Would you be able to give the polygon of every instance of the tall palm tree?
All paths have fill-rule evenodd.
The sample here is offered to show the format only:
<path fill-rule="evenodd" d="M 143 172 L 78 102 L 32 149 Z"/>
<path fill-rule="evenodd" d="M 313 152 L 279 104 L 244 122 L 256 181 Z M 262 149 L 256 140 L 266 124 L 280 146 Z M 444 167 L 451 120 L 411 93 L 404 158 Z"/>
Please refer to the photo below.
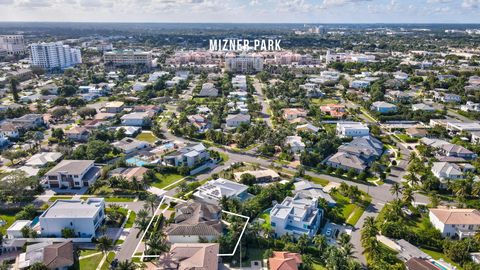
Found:
<path fill-rule="evenodd" d="M 310 239 L 306 234 L 302 234 L 299 238 L 297 242 L 297 245 L 302 254 L 303 254 L 310 243 Z"/>
<path fill-rule="evenodd" d="M 113 240 L 106 236 L 101 236 L 101 237 L 97 239 L 97 244 L 96 246 L 97 250 L 98 250 L 105 254 L 110 250 L 113 248 Z"/>
<path fill-rule="evenodd" d="M 163 252 L 165 252 L 169 251 L 169 246 L 164 233 L 161 231 L 157 231 L 148 239 L 147 244 L 148 248 L 147 251 L 149 255 L 159 255 Z"/>
<path fill-rule="evenodd" d="M 340 247 L 342 255 L 346 258 L 350 258 L 353 257 L 354 251 L 353 252 L 354 247 L 352 243 L 348 242 Z"/>
<path fill-rule="evenodd" d="M 376 225 L 375 220 L 373 217 L 367 217 L 364 222 L 364 224 L 361 231 L 361 236 L 362 240 L 365 239 L 369 238 L 374 237 L 378 234 L 378 229 Z"/>
<path fill-rule="evenodd" d="M 153 194 L 150 195 L 149 194 L 145 200 L 145 203 L 151 211 L 152 213 L 152 217 L 155 213 L 155 211 L 158 205 L 159 201 L 157 196 Z"/>
<path fill-rule="evenodd" d="M 137 269 L 137 267 L 135 263 L 131 261 L 127 260 L 126 261 L 120 262 L 118 264 L 115 268 L 115 270 L 133 270 Z"/>
<path fill-rule="evenodd" d="M 319 252 L 319 256 L 322 257 L 323 257 L 326 250 L 328 246 L 327 240 L 325 236 L 320 234 L 316 235 L 315 235 L 313 239 L 313 243 L 314 243 Z"/>
<path fill-rule="evenodd" d="M 149 223 L 148 217 L 149 215 L 147 211 L 143 209 L 137 213 L 135 223 L 136 226 L 140 231 L 141 232 L 146 230 Z"/>
<path fill-rule="evenodd" d="M 396 197 L 398 200 L 399 195 L 402 193 L 402 189 L 400 185 L 401 184 L 394 182 L 396 183 L 393 183 L 390 189 L 390 193 Z"/>
<path fill-rule="evenodd" d="M 311 269 L 312 265 L 313 267 L 314 260 L 313 256 L 309 254 L 304 254 L 300 257 L 302 257 L 302 263 L 305 265 L 307 269 Z"/>
<path fill-rule="evenodd" d="M 403 201 L 408 204 L 411 204 L 414 200 L 414 194 L 412 189 L 408 188 L 403 191 Z"/>
<path fill-rule="evenodd" d="M 343 246 L 349 243 L 350 243 L 351 237 L 351 236 L 345 233 L 342 233 L 339 238 L 338 243 L 339 241 L 340 246 Z"/>

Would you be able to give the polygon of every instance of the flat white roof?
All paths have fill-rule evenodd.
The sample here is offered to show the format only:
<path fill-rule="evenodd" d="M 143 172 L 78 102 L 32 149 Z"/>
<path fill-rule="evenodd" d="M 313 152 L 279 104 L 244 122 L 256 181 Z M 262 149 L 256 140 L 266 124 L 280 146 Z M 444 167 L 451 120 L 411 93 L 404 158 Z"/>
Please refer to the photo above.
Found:
<path fill-rule="evenodd" d="M 6 230 L 9 231 L 19 231 L 26 226 L 28 226 L 32 223 L 31 222 L 30 220 L 17 220 Z"/>
<path fill-rule="evenodd" d="M 104 198 L 90 198 L 85 201 L 81 200 L 57 200 L 39 217 L 44 218 L 93 218 L 100 209 L 104 204 Z"/>

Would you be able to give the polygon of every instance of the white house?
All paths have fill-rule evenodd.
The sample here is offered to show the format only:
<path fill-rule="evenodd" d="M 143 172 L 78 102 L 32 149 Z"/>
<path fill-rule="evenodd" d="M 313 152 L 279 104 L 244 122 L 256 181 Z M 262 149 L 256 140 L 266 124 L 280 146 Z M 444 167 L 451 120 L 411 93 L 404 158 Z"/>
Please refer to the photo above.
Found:
<path fill-rule="evenodd" d="M 95 166 L 93 160 L 62 160 L 61 162 L 51 169 L 45 174 L 45 178 L 42 180 L 42 184 L 46 187 L 51 188 L 59 188 L 63 187 L 72 188 L 87 187 L 91 185 L 100 175 L 100 167 Z"/>
<path fill-rule="evenodd" d="M 350 85 L 351 88 L 360 89 L 366 88 L 370 86 L 370 81 L 364 80 L 355 80 L 351 82 Z"/>
<path fill-rule="evenodd" d="M 424 111 L 431 112 L 436 111 L 434 110 L 436 109 L 431 106 L 423 103 L 420 103 L 416 104 L 412 104 L 412 111 Z"/>
<path fill-rule="evenodd" d="M 318 198 L 312 198 L 305 194 L 301 193 L 297 193 L 294 197 L 286 197 L 281 204 L 277 203 L 270 211 L 270 225 L 275 232 L 275 236 L 279 237 L 287 233 L 296 237 L 306 234 L 309 237 L 313 237 L 318 231 L 323 214 L 323 210 L 318 208 Z"/>
<path fill-rule="evenodd" d="M 149 125 L 151 121 L 151 117 L 153 116 L 153 112 L 132 112 L 121 117 L 122 125 L 129 126 L 140 126 L 140 127 Z"/>
<path fill-rule="evenodd" d="M 249 124 L 250 122 L 250 115 L 246 114 L 229 114 L 226 119 L 226 126 L 229 128 L 234 128 L 239 127 L 242 123 Z"/>
<path fill-rule="evenodd" d="M 429 214 L 429 218 L 434 227 L 440 231 L 444 237 L 457 237 L 461 239 L 475 235 L 479 231 L 480 227 L 480 211 L 475 209 L 430 209 Z"/>
<path fill-rule="evenodd" d="M 205 184 L 199 187 L 195 193 L 193 194 L 196 199 L 209 203 L 218 204 L 218 202 L 222 197 L 233 198 L 241 200 L 245 200 L 248 196 L 247 190 L 248 186 L 225 179 L 221 178 L 210 180 Z"/>
<path fill-rule="evenodd" d="M 445 162 L 434 162 L 431 170 L 434 175 L 438 178 L 442 180 L 447 179 L 459 179 L 463 178 L 463 173 L 461 169 L 457 164 Z"/>
<path fill-rule="evenodd" d="M 380 101 L 376 101 L 378 102 L 374 102 L 371 107 L 371 110 L 376 111 L 380 113 L 389 113 L 396 112 L 398 108 L 397 107 L 396 105 L 386 102 Z"/>
<path fill-rule="evenodd" d="M 23 236 L 22 229 L 27 226 L 28 227 L 31 225 L 32 221 L 28 220 L 16 220 L 7 230 L 7 237 L 8 239 L 19 238 L 23 238 Z"/>
<path fill-rule="evenodd" d="M 461 105 L 460 108 L 461 110 L 466 112 L 470 111 L 479 112 L 480 110 L 480 103 L 476 103 L 469 101 L 467 101 L 465 105 Z"/>
<path fill-rule="evenodd" d="M 302 142 L 302 138 L 299 136 L 287 136 L 285 139 L 285 144 L 288 145 L 293 153 L 299 153 L 304 151 L 305 149 L 305 143 Z"/>
<path fill-rule="evenodd" d="M 119 149 L 125 154 L 130 154 L 136 151 L 138 151 L 149 147 L 150 145 L 148 142 L 142 141 L 132 138 L 130 138 L 126 137 L 119 141 L 112 143 L 113 146 Z"/>
<path fill-rule="evenodd" d="M 25 164 L 25 165 L 35 167 L 42 167 L 46 165 L 50 162 L 55 162 L 58 160 L 62 157 L 62 153 L 58 152 L 41 152 L 43 153 L 38 153 L 29 158 Z"/>
<path fill-rule="evenodd" d="M 105 219 L 105 203 L 103 198 L 89 198 L 85 201 L 81 200 L 56 200 L 39 218 L 39 222 L 41 230 L 41 235 L 44 237 L 62 237 L 61 231 L 65 228 L 69 228 L 73 229 L 77 237 L 88 238 L 96 236 L 96 230 L 98 229 Z"/>
<path fill-rule="evenodd" d="M 191 168 L 196 167 L 200 165 L 209 159 L 210 155 L 206 148 L 203 144 L 199 143 L 200 144 L 196 144 L 188 145 L 171 153 L 166 154 L 163 158 L 164 164 L 172 166 L 186 166 Z"/>
<path fill-rule="evenodd" d="M 336 132 L 337 136 L 346 137 L 359 137 L 368 136 L 369 134 L 369 129 L 367 125 L 359 122 L 338 122 L 336 128 Z"/>

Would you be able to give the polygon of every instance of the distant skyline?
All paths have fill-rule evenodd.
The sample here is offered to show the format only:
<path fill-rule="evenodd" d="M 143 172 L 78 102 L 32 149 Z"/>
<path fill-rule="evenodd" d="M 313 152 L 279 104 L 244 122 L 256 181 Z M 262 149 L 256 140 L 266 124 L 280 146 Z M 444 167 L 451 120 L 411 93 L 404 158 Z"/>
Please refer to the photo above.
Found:
<path fill-rule="evenodd" d="M 287 0 L 283 1 L 269 0 L 0 0 L 0 21 L 97 22 L 176 22 L 199 23 L 480 23 L 480 0 Z"/>

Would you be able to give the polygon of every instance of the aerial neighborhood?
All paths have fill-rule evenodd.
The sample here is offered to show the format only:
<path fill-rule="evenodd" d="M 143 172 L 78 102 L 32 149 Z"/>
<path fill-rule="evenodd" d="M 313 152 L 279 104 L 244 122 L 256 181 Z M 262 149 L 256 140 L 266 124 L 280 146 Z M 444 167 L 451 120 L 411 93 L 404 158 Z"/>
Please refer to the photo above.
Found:
<path fill-rule="evenodd" d="M 291 25 L 220 29 L 215 26 L 199 29 L 189 25 L 152 26 L 122 25 L 108 26 L 30 24 L 0 29 L 0 269 L 70 269 L 91 270 L 114 269 L 165 269 L 194 270 L 241 269 L 299 270 L 304 269 L 355 270 L 359 269 L 464 270 L 480 269 L 480 29 L 469 25 L 401 25 L 379 26 Z M 276 36 L 288 41 L 281 50 L 208 51 L 208 39 L 244 33 L 259 39 Z"/>

